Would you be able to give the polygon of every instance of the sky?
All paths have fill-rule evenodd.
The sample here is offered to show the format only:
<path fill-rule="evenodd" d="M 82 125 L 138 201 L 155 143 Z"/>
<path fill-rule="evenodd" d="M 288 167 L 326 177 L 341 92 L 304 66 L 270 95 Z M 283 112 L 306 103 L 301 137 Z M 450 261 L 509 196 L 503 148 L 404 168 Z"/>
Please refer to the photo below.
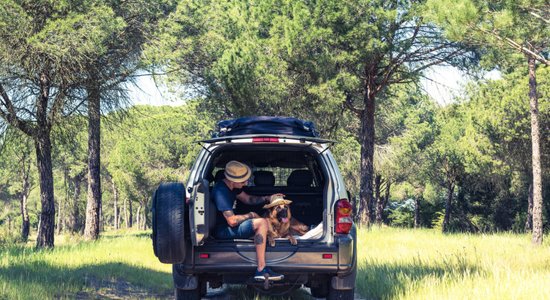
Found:
<path fill-rule="evenodd" d="M 461 94 L 464 90 L 465 85 L 471 80 L 468 76 L 456 68 L 448 66 L 436 66 L 429 69 L 426 74 L 429 79 L 423 79 L 421 83 L 424 90 L 429 95 L 438 103 L 443 106 L 453 103 L 455 97 Z M 139 77 L 135 86 L 131 88 L 131 97 L 135 105 L 151 105 L 156 106 L 169 105 L 173 106 L 182 105 L 185 100 L 181 95 L 182 93 L 175 92 L 162 85 L 157 86 L 151 76 L 144 75 Z M 496 79 L 500 78 L 500 74 L 495 70 L 486 74 L 485 78 L 490 79 Z"/>
<path fill-rule="evenodd" d="M 134 105 L 151 105 L 156 106 L 169 105 L 173 106 L 182 105 L 185 101 L 182 99 L 178 99 L 178 93 L 173 92 L 165 86 L 161 84 L 157 85 L 151 76 L 142 75 L 137 78 L 136 85 L 130 87 L 130 96 L 133 101 Z"/>

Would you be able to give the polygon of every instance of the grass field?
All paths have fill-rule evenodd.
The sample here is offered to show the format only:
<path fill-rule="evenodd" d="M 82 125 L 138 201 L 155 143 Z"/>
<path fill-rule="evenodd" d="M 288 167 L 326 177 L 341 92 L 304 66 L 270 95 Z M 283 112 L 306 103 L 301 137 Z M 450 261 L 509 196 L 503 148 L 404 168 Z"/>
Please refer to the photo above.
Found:
<path fill-rule="evenodd" d="M 356 291 L 365 299 L 550 299 L 550 243 L 546 241 L 542 248 L 531 247 L 529 236 L 508 234 L 484 235 L 470 235 L 464 234 L 446 235 L 430 230 L 412 230 L 385 228 L 359 230 L 359 266 Z M 0 246 L 0 299 L 72 299 L 105 298 L 128 299 L 169 298 L 172 294 L 171 266 L 160 264 L 154 256 L 147 232 L 126 232 L 106 233 L 98 242 L 83 242 L 71 237 L 57 237 L 55 250 L 35 251 L 30 243 L 26 246 Z M 238 299 L 276 299 L 256 296 L 244 288 L 232 286 L 225 292 Z M 292 294 L 292 299 L 309 299 L 307 292 L 297 291 Z"/>
<path fill-rule="evenodd" d="M 360 262 L 357 283 L 358 291 L 368 299 L 550 299 L 550 244 L 547 239 L 542 247 L 532 247 L 529 235 L 500 234 L 485 235 L 455 234 L 444 235 L 432 230 L 413 230 L 381 228 L 374 228 L 370 230 L 361 230 L 359 238 Z"/>

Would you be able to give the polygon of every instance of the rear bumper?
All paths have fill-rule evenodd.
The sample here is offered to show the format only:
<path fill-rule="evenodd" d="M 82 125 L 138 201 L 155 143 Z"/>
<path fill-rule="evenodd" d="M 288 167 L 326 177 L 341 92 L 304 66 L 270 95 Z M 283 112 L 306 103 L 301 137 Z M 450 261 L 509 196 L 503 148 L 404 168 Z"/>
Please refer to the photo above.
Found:
<path fill-rule="evenodd" d="M 355 267 L 355 240 L 353 235 L 336 235 L 334 244 L 321 244 L 305 243 L 294 246 L 285 241 L 280 243 L 275 247 L 267 247 L 266 254 L 266 262 L 273 270 L 287 274 L 293 273 L 297 274 L 314 273 L 334 274 L 344 275 L 351 272 Z M 189 251 L 185 263 L 178 265 L 180 273 L 192 274 L 211 273 L 221 274 L 250 273 L 256 269 L 256 254 L 254 245 L 250 242 L 242 243 L 219 243 L 196 247 Z"/>
<path fill-rule="evenodd" d="M 285 275 L 285 281 L 280 284 L 297 283 L 304 284 L 324 278 L 329 279 L 333 288 L 339 290 L 348 290 L 354 288 L 356 275 L 356 236 L 354 227 L 350 235 L 336 235 L 334 244 L 305 244 L 294 246 L 282 243 L 274 248 L 268 247 L 266 253 L 266 262 L 273 270 Z M 173 265 L 173 274 L 175 286 L 181 289 L 189 289 L 196 288 L 200 277 L 204 280 L 212 280 L 228 283 L 243 283 L 250 278 L 256 269 L 256 262 L 255 249 L 253 243 L 220 244 L 197 247 L 189 252 L 185 263 Z"/>

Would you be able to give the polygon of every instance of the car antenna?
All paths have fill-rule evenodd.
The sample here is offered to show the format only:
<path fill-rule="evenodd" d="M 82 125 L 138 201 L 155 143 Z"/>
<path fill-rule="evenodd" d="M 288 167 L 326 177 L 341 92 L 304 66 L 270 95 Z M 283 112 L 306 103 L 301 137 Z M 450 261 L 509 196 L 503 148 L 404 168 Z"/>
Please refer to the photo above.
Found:
<path fill-rule="evenodd" d="M 210 154 L 212 154 L 212 152 L 204 146 L 203 142 L 201 141 L 196 142 L 205 150 Z"/>

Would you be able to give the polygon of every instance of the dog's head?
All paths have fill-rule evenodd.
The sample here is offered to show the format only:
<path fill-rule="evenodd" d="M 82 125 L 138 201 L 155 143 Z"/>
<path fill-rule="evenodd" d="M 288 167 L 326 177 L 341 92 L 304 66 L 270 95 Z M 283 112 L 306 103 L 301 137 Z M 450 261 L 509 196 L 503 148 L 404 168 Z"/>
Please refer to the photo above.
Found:
<path fill-rule="evenodd" d="M 275 219 L 280 223 L 289 223 L 291 218 L 292 217 L 290 208 L 288 204 L 281 204 L 273 207 L 269 208 L 269 218 L 271 219 Z"/>

